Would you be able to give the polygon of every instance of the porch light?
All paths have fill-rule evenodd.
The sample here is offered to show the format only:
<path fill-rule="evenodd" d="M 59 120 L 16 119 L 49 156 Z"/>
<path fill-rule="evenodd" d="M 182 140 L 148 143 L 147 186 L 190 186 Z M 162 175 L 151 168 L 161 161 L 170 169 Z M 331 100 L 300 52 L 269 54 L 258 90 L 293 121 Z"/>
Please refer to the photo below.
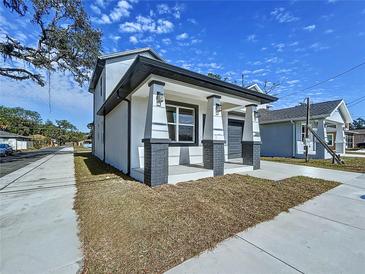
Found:
<path fill-rule="evenodd" d="M 156 102 L 159 107 L 161 107 L 164 100 L 163 94 L 161 92 L 157 92 L 156 98 Z"/>
<path fill-rule="evenodd" d="M 218 103 L 216 105 L 216 114 L 220 114 L 222 111 L 222 105 Z"/>

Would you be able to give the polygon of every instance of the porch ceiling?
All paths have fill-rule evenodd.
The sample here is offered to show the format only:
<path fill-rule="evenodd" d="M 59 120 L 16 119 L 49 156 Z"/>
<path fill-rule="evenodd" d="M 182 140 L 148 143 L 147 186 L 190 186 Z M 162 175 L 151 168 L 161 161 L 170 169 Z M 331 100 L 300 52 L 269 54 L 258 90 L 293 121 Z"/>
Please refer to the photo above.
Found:
<path fill-rule="evenodd" d="M 155 75 L 150 75 L 136 90 L 131 96 L 145 97 L 149 97 L 149 89 L 148 84 L 151 80 L 155 80 L 160 81 L 165 83 L 165 95 L 168 100 L 170 95 L 179 97 L 187 102 L 190 100 L 196 100 L 206 102 L 208 96 L 215 95 L 221 96 L 222 108 L 229 111 L 234 110 L 238 111 L 244 106 L 250 104 L 260 104 L 260 102 L 258 101 L 251 100 L 232 95 L 228 95 L 220 92 L 214 91 L 201 87 L 189 84 L 179 81 Z"/>

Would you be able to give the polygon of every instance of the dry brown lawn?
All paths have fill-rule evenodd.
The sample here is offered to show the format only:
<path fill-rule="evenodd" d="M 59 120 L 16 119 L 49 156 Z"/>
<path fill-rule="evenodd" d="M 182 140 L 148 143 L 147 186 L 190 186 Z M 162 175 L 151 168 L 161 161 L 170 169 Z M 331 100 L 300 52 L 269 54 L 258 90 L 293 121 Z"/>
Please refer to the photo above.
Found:
<path fill-rule="evenodd" d="M 213 248 L 221 241 L 239 232 L 264 221 L 272 219 L 280 213 L 308 200 L 338 185 L 339 183 L 303 177 L 295 177 L 278 182 L 239 175 L 229 175 L 173 185 L 166 185 L 153 189 L 131 179 L 92 157 L 88 152 L 75 153 L 75 161 L 77 184 L 75 207 L 79 217 L 80 235 L 82 241 L 84 254 L 84 273 L 161 273 L 198 254 L 207 249 Z"/>

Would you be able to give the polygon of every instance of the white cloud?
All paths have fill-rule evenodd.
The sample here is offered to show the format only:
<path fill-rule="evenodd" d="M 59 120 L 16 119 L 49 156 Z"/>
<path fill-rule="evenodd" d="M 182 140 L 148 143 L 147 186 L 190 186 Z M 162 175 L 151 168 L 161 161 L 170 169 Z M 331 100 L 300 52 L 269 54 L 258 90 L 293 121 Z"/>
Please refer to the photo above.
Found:
<path fill-rule="evenodd" d="M 97 6 L 93 4 L 91 4 L 90 7 L 94 13 L 98 14 L 97 15 L 101 14 L 101 9 Z"/>
<path fill-rule="evenodd" d="M 259 74 L 265 72 L 265 69 L 259 69 L 252 71 L 252 74 Z"/>
<path fill-rule="evenodd" d="M 126 22 L 121 24 L 120 27 L 120 31 L 122 32 L 133 33 L 139 33 L 148 32 L 160 34 L 164 33 L 168 33 L 172 31 L 174 27 L 173 23 L 167 20 L 163 19 L 158 19 L 157 21 L 150 17 L 138 16 L 137 16 L 135 22 Z"/>
<path fill-rule="evenodd" d="M 121 36 L 117 35 L 110 35 L 109 38 L 113 40 L 115 43 L 119 41 L 121 38 Z"/>
<path fill-rule="evenodd" d="M 167 14 L 171 15 L 177 19 L 180 19 L 181 15 L 181 13 L 183 10 L 184 9 L 182 5 L 176 4 L 175 6 L 171 7 L 166 4 L 160 4 L 156 6 L 158 14 L 163 15 L 163 14 Z"/>
<path fill-rule="evenodd" d="M 328 49 L 329 47 L 322 44 L 318 42 L 311 44 L 309 48 L 316 50 L 314 51 L 319 51 Z"/>
<path fill-rule="evenodd" d="M 292 69 L 280 69 L 275 72 L 278 74 L 284 74 L 288 73 L 292 71 Z"/>
<path fill-rule="evenodd" d="M 287 46 L 292 46 L 290 47 L 295 46 L 299 45 L 299 42 L 298 41 L 295 41 L 291 43 Z"/>
<path fill-rule="evenodd" d="M 127 17 L 130 15 L 130 11 L 133 7 L 132 6 L 128 1 L 124 0 L 119 0 L 117 3 L 116 7 L 114 7 L 109 15 L 105 14 L 102 14 L 101 17 L 92 17 L 91 20 L 96 23 L 99 24 L 110 24 L 114 22 L 118 22 L 122 17 Z M 98 10 L 100 15 L 101 14 L 101 10 L 97 6 L 93 5 L 91 7 L 98 15 Z"/>
<path fill-rule="evenodd" d="M 296 84 L 300 82 L 300 80 L 292 80 L 285 82 L 290 85 L 292 85 Z"/>
<path fill-rule="evenodd" d="M 285 44 L 283 43 L 272 43 L 272 45 L 278 52 L 282 52 L 285 47 Z"/>
<path fill-rule="evenodd" d="M 309 25 L 305 27 L 303 27 L 303 30 L 311 32 L 316 28 L 316 25 L 312 24 L 313 25 Z"/>
<path fill-rule="evenodd" d="M 199 23 L 194 19 L 192 18 L 189 18 L 186 20 L 190 23 L 195 25 Z"/>
<path fill-rule="evenodd" d="M 334 32 L 334 30 L 332 29 L 327 29 L 325 32 L 325 34 L 330 34 Z"/>
<path fill-rule="evenodd" d="M 164 43 L 166 45 L 170 45 L 171 43 L 171 39 L 169 38 L 164 38 L 163 40 L 162 38 L 162 43 Z"/>
<path fill-rule="evenodd" d="M 275 57 L 268 58 L 264 61 L 267 63 L 280 63 L 282 60 L 279 58 L 275 56 Z"/>
<path fill-rule="evenodd" d="M 129 42 L 133 44 L 137 44 L 138 42 L 138 40 L 136 36 L 130 36 L 129 38 Z"/>
<path fill-rule="evenodd" d="M 248 35 L 246 39 L 247 41 L 252 42 L 256 42 L 257 41 L 256 36 L 255 34 L 250 34 L 252 35 Z"/>
<path fill-rule="evenodd" d="M 183 33 L 176 36 L 177 41 L 178 40 L 184 40 L 190 37 L 189 36 L 187 33 Z"/>
<path fill-rule="evenodd" d="M 210 63 L 200 63 L 199 62 L 198 67 L 202 67 L 214 69 L 218 69 L 222 68 L 222 66 L 214 62 Z"/>
<path fill-rule="evenodd" d="M 288 23 L 296 21 L 300 20 L 299 19 L 299 17 L 296 17 L 290 13 L 291 12 L 285 10 L 285 8 L 281 8 L 283 7 L 279 8 L 275 8 L 271 13 L 272 16 L 280 23 Z"/>
<path fill-rule="evenodd" d="M 104 0 L 97 0 L 95 1 L 98 6 L 104 8 L 105 6 L 105 4 Z"/>
<path fill-rule="evenodd" d="M 120 20 L 120 18 L 124 17 L 128 17 L 130 14 L 130 10 L 132 9 L 132 5 L 126 1 L 125 0 L 121 0 L 119 1 L 118 1 L 117 5 L 112 11 L 110 14 L 110 18 L 115 22 Z"/>

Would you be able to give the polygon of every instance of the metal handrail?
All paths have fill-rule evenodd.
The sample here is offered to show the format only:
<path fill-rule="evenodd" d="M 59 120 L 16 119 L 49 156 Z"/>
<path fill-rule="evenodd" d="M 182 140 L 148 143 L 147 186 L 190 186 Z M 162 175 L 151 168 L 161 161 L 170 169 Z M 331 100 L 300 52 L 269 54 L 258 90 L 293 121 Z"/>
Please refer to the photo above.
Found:
<path fill-rule="evenodd" d="M 345 164 L 343 160 L 340 157 L 340 155 L 336 154 L 328 145 L 309 125 L 308 127 L 309 131 L 312 133 L 319 142 L 320 144 L 324 146 L 324 147 L 330 154 L 332 156 L 333 162 L 335 161 L 339 164 Z"/>

